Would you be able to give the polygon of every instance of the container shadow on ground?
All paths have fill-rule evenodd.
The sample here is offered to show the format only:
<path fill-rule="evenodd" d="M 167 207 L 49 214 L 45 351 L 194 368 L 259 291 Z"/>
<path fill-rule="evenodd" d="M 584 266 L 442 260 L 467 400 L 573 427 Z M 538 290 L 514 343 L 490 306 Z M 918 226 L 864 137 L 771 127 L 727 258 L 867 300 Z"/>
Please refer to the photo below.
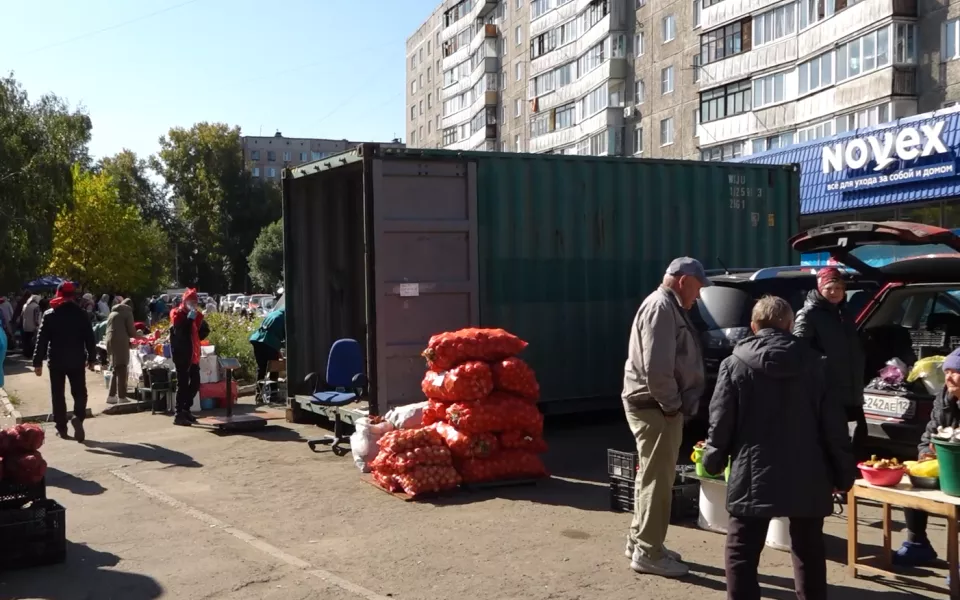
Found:
<path fill-rule="evenodd" d="M 89 496 L 99 495 L 105 492 L 107 489 L 98 482 L 81 478 L 52 467 L 48 467 L 46 474 L 46 483 L 48 487 L 53 487 L 66 490 L 76 495 Z"/>
<path fill-rule="evenodd" d="M 98 442 L 87 439 L 83 444 L 89 453 L 129 459 L 142 462 L 157 462 L 166 465 L 193 468 L 198 468 L 203 466 L 190 456 L 184 453 L 153 444 L 131 444 L 115 442 Z"/>
<path fill-rule="evenodd" d="M 120 558 L 113 554 L 96 550 L 86 545 L 66 541 L 66 562 L 62 564 L 3 573 L 3 578 L 0 582 L 0 598 L 35 598 L 45 600 L 72 600 L 78 598 L 122 598 L 126 600 L 153 600 L 162 596 L 164 591 L 157 581 L 148 576 L 109 569 L 120 563 Z"/>

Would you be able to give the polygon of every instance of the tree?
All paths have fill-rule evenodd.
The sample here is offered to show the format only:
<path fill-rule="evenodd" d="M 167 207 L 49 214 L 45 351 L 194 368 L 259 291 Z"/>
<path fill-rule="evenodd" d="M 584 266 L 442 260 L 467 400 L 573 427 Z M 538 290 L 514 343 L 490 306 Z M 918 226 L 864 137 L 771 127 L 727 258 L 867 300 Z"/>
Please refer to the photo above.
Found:
<path fill-rule="evenodd" d="M 141 159 L 132 151 L 125 149 L 111 157 L 103 158 L 98 164 L 96 170 L 108 174 L 116 186 L 120 203 L 136 207 L 145 222 L 156 223 L 165 228 L 170 227 L 173 217 L 173 207 L 167 200 L 160 185 L 150 179 L 150 168 L 147 160 Z"/>
<path fill-rule="evenodd" d="M 92 125 L 90 119 L 82 109 L 72 110 L 61 98 L 47 94 L 34 103 L 11 74 L 0 78 L 0 257 L 0 289 L 18 289 L 23 282 L 41 274 L 49 261 L 53 228 L 58 212 L 72 202 L 72 164 L 88 165 L 90 161 L 87 148 Z"/>
<path fill-rule="evenodd" d="M 258 236 L 248 260 L 250 268 L 250 277 L 256 287 L 263 290 L 272 292 L 283 280 L 283 233 L 282 220 L 278 220 L 264 228 Z"/>
<path fill-rule="evenodd" d="M 165 270 L 168 261 L 169 241 L 157 224 L 145 224 L 136 208 L 120 202 L 118 186 L 106 172 L 94 173 L 75 165 L 72 171 L 74 193 L 72 206 L 62 208 L 55 221 L 52 257 L 49 267 L 51 271 L 76 281 L 84 288 L 89 290 L 145 294 L 156 290 L 167 277 Z"/>

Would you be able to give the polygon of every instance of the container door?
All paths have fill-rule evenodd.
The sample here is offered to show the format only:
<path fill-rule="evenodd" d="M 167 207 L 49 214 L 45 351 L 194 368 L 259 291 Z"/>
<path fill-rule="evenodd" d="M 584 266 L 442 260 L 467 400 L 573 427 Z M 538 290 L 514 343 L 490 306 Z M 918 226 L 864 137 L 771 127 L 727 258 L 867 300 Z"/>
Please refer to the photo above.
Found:
<path fill-rule="evenodd" d="M 373 160 L 371 177 L 374 239 L 374 291 L 375 297 L 377 402 L 382 415 L 390 408 L 423 400 L 420 383 L 427 369 L 421 354 L 431 335 L 479 323 L 476 198 L 476 164 L 458 161 L 394 159 L 386 158 Z"/>

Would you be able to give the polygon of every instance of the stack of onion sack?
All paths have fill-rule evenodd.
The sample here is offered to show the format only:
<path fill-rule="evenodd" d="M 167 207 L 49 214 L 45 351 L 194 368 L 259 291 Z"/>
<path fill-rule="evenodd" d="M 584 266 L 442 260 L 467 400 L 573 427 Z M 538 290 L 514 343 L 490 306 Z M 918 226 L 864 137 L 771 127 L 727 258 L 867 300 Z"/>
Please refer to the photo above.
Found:
<path fill-rule="evenodd" d="M 0 431 L 0 488 L 2 483 L 25 484 L 36 484 L 43 480 L 46 472 L 47 464 L 38 450 L 44 442 L 44 431 L 40 425 L 32 423 L 27 423 L 8 428 Z"/>
<path fill-rule="evenodd" d="M 461 478 L 453 466 L 451 451 L 445 445 L 443 437 L 433 428 L 420 428 L 418 429 L 396 430 L 386 433 L 378 442 L 380 450 L 376 457 L 370 464 L 373 479 L 378 485 L 391 492 L 404 492 L 414 497 L 425 494 L 445 491 L 459 487 Z"/>
<path fill-rule="evenodd" d="M 471 328 L 432 336 L 423 354 L 429 368 L 422 382 L 422 390 L 429 401 L 423 413 L 423 425 L 435 427 L 445 442 L 465 483 L 473 483 L 542 477 L 548 475 L 538 455 L 548 448 L 543 439 L 543 418 L 536 405 L 539 395 L 539 387 L 533 370 L 522 360 L 515 356 L 528 346 L 525 341 L 502 329 L 481 329 Z"/>

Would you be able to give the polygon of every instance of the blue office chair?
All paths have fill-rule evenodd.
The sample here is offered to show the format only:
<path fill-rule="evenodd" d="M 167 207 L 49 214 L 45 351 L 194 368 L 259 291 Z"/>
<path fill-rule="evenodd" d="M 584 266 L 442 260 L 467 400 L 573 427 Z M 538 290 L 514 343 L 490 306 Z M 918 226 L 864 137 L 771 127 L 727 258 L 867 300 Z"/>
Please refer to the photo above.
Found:
<path fill-rule="evenodd" d="M 307 374 L 304 381 L 313 388 L 310 401 L 312 406 L 333 409 L 334 419 L 334 428 L 333 435 L 310 440 L 306 443 L 312 451 L 317 452 L 316 445 L 330 445 L 333 453 L 338 456 L 345 456 L 350 450 L 340 447 L 344 442 L 349 443 L 349 437 L 342 433 L 342 420 L 338 408 L 356 402 L 365 395 L 369 380 L 364 372 L 364 358 L 360 344 L 354 339 L 339 339 L 332 345 L 328 357 L 325 381 L 319 381 L 316 373 Z"/>

